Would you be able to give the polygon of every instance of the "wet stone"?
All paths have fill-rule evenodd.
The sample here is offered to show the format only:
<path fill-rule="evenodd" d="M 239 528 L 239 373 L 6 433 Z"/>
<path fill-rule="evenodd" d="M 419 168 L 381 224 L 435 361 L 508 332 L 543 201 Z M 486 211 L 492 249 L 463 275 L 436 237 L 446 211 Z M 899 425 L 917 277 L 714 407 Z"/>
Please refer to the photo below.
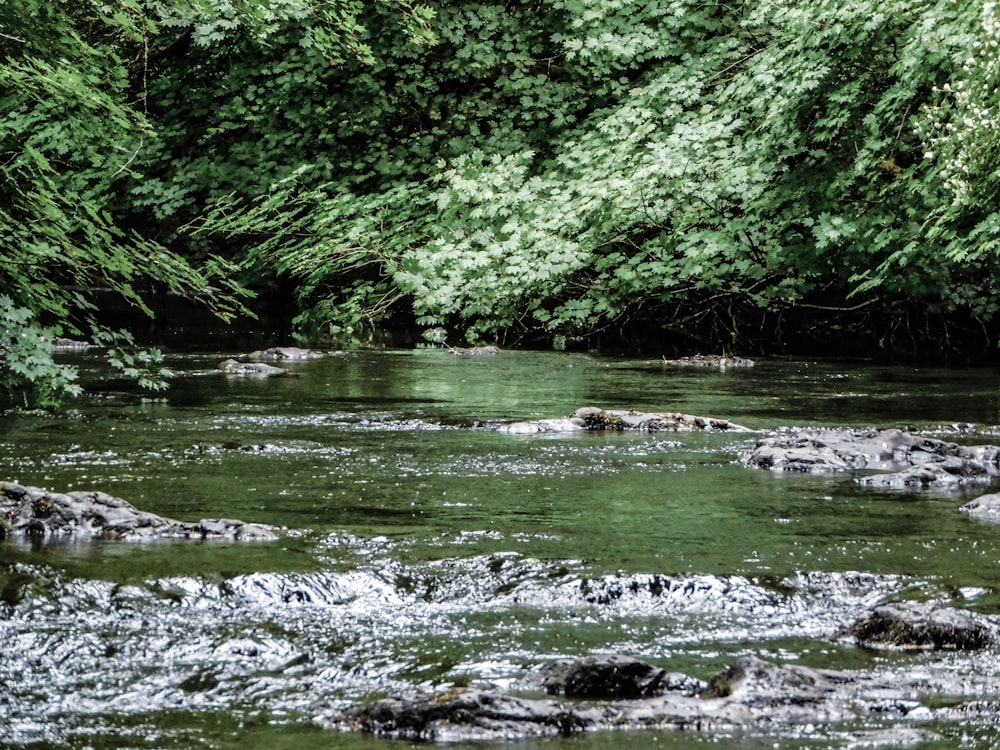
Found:
<path fill-rule="evenodd" d="M 251 360 L 280 361 L 286 360 L 295 361 L 321 358 L 327 356 L 325 352 L 309 349 L 297 347 L 271 347 L 266 349 L 254 351 L 245 356 Z"/>
<path fill-rule="evenodd" d="M 317 722 L 322 726 L 404 739 L 441 741 L 571 735 L 595 724 L 595 719 L 551 702 L 526 699 L 479 690 L 457 690 L 443 694 L 419 694 L 412 696 L 396 695 L 352 708 L 339 715 L 317 717 Z"/>
<path fill-rule="evenodd" d="M 933 603 L 919 602 L 897 602 L 876 607 L 860 618 L 850 629 L 850 634 L 860 646 L 875 650 L 909 651 L 979 649 L 996 643 L 997 630 L 995 625 L 971 612 L 937 607 Z"/>
<path fill-rule="evenodd" d="M 893 749 L 922 746 L 934 742 L 940 742 L 942 736 L 928 730 L 915 727 L 894 727 L 886 729 L 853 732 L 849 735 L 846 747 L 850 750 L 860 750 Z"/>
<path fill-rule="evenodd" d="M 453 354 L 461 356 L 493 356 L 498 354 L 502 351 L 499 347 L 492 345 L 468 347 L 448 347 Z"/>
<path fill-rule="evenodd" d="M 276 538 L 274 533 L 268 527 L 258 524 L 248 523 L 233 519 L 203 519 L 194 526 L 201 533 L 203 538 L 208 539 L 261 540 L 272 540 Z"/>
<path fill-rule="evenodd" d="M 439 694 L 396 695 L 340 711 L 321 712 L 315 719 L 321 727 L 408 739 L 447 741 L 492 740 L 573 734 L 586 730 L 673 729 L 701 731 L 752 731 L 756 728 L 771 732 L 781 728 L 814 727 L 818 724 L 836 725 L 870 713 L 885 718 L 904 718 L 920 706 L 911 700 L 916 685 L 901 679 L 895 685 L 861 674 L 820 670 L 795 665 L 770 663 L 753 656 L 741 657 L 705 685 L 688 677 L 678 682 L 682 689 L 665 689 L 659 695 L 631 697 L 565 696 L 564 700 L 523 698 L 477 689 L 457 689 Z M 563 677 L 585 661 L 569 666 L 557 665 L 552 669 L 563 675 L 556 684 L 565 686 Z M 882 737 L 858 737 L 859 741 L 881 742 Z M 646 676 L 640 663 L 624 660 Z M 886 731 L 884 738 L 909 736 Z M 694 694 L 691 689 L 697 684 L 700 689 Z M 925 677 L 919 684 L 926 690 Z"/>
<path fill-rule="evenodd" d="M 740 458 L 746 467 L 786 472 L 827 473 L 854 470 L 866 470 L 880 473 L 860 478 L 858 482 L 865 485 L 901 489 L 926 488 L 946 489 L 987 482 L 1000 473 L 1000 447 L 989 445 L 967 446 L 920 436 L 895 428 L 878 431 L 865 430 L 803 429 L 760 440 L 755 447 Z"/>
<path fill-rule="evenodd" d="M 698 354 L 675 359 L 663 359 L 664 364 L 682 367 L 706 367 L 723 369 L 732 368 L 749 368 L 754 367 L 755 361 L 746 358 L 735 356 L 705 355 Z"/>
<path fill-rule="evenodd" d="M 877 474 L 859 478 L 858 483 L 862 485 L 895 489 L 920 489 L 925 488 L 946 490 L 955 489 L 972 484 L 990 482 L 993 475 L 982 466 L 955 458 L 947 458 L 938 462 L 914 466 L 904 470 L 887 474 Z"/>
<path fill-rule="evenodd" d="M 680 412 L 641 412 L 633 410 L 607 410 L 596 407 L 581 407 L 564 419 L 558 420 L 540 420 L 529 422 L 516 422 L 501 426 L 498 430 L 512 434 L 532 434 L 542 432 L 570 432 L 580 430 L 603 431 L 628 431 L 651 432 L 663 431 L 680 432 L 696 431 L 717 432 L 749 432 L 748 428 L 725 419 L 684 414 Z"/>
<path fill-rule="evenodd" d="M 272 365 L 257 362 L 245 363 L 239 362 L 234 359 L 226 359 L 218 365 L 218 369 L 227 374 L 246 377 L 278 377 L 286 374 L 286 370 Z"/>
<path fill-rule="evenodd" d="M 693 695 L 704 688 L 704 683 L 680 673 L 670 673 L 642 661 L 622 656 L 595 656 L 574 660 L 560 660 L 545 667 L 542 684 L 547 693 L 574 698 L 602 698 L 606 699 L 650 697 L 672 691 Z"/>
<path fill-rule="evenodd" d="M 960 510 L 967 514 L 971 517 L 996 523 L 1000 523 L 1000 493 L 994 493 L 981 496 L 961 506 Z"/>
<path fill-rule="evenodd" d="M 680 412 L 640 412 L 632 410 L 606 410 L 593 407 L 583 407 L 572 414 L 569 418 L 581 420 L 586 428 L 590 430 L 619 431 L 627 430 L 646 431 L 721 431 L 743 432 L 749 429 L 725 419 L 684 414 Z"/>
<path fill-rule="evenodd" d="M 126 501 L 101 492 L 76 491 L 63 494 L 10 482 L 0 482 L 0 537 L 20 535 L 49 539 L 70 537 L 132 540 L 183 539 L 273 540 L 277 536 L 270 527 L 228 519 L 208 519 L 195 523 L 182 522 L 139 510 Z"/>
<path fill-rule="evenodd" d="M 61 337 L 55 340 L 52 347 L 54 352 L 63 353 L 69 352 L 80 353 L 88 351 L 93 345 L 86 341 L 77 340 Z"/>
<path fill-rule="evenodd" d="M 776 706 L 786 703 L 793 703 L 798 706 L 823 702 L 835 689 L 835 682 L 822 672 L 804 667 L 775 665 L 755 657 L 743 657 L 734 662 L 730 667 L 714 677 L 699 696 L 704 699 L 732 699 L 749 706 Z"/>

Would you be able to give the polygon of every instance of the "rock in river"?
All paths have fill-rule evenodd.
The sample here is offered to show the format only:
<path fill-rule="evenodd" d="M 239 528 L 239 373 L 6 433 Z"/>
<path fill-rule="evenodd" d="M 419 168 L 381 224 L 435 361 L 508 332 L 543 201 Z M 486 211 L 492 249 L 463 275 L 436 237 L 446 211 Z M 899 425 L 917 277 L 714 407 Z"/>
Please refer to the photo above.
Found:
<path fill-rule="evenodd" d="M 248 354 L 247 358 L 251 360 L 262 360 L 273 361 L 290 360 L 292 361 L 314 359 L 326 356 L 324 352 L 298 347 L 271 347 L 267 349 L 254 351 Z"/>
<path fill-rule="evenodd" d="M 93 345 L 89 342 L 61 337 L 55 340 L 52 347 L 54 352 L 65 353 L 70 352 L 77 353 L 87 352 Z"/>
<path fill-rule="evenodd" d="M 593 407 L 582 407 L 570 417 L 581 420 L 587 429 L 616 431 L 627 430 L 654 431 L 749 431 L 747 428 L 725 419 L 690 415 L 679 412 L 641 412 L 633 410 L 606 410 Z"/>
<path fill-rule="evenodd" d="M 994 493 L 981 496 L 961 506 L 960 510 L 966 513 L 971 517 L 996 523 L 1000 523 L 1000 493 Z"/>
<path fill-rule="evenodd" d="M 649 697 L 675 691 L 690 695 L 698 693 L 705 687 L 704 683 L 679 673 L 670 673 L 642 661 L 621 656 L 603 656 L 572 660 L 561 660 L 546 666 L 544 670 L 543 686 L 549 694 L 560 694 L 570 698 L 599 698 L 604 699 Z"/>
<path fill-rule="evenodd" d="M 864 615 L 852 627 L 849 632 L 861 647 L 876 650 L 909 651 L 973 649 L 986 647 L 996 642 L 996 627 L 990 622 L 970 612 L 938 607 L 928 602 L 897 602 L 876 607 Z"/>
<path fill-rule="evenodd" d="M 448 347 L 453 354 L 464 356 L 490 356 L 499 354 L 501 351 L 499 347 L 492 345 L 484 345 L 486 346 L 464 347 Z"/>
<path fill-rule="evenodd" d="M 272 365 L 257 362 L 245 363 L 240 362 L 234 359 L 227 359 L 219 364 L 218 368 L 227 374 L 250 377 L 272 377 L 281 376 L 286 374 L 286 370 Z"/>
<path fill-rule="evenodd" d="M 683 357 L 678 359 L 663 359 L 663 364 L 685 367 L 710 367 L 724 370 L 730 367 L 737 368 L 749 368 L 755 365 L 754 361 L 743 357 L 696 354 L 692 356 Z"/>
<path fill-rule="evenodd" d="M 777 471 L 794 471 L 815 473 L 850 470 L 874 470 L 881 473 L 859 479 L 862 484 L 899 488 L 922 487 L 948 488 L 989 481 L 1000 472 L 1000 447 L 990 445 L 966 446 L 916 435 L 897 429 L 865 430 L 804 429 L 761 440 L 741 459 L 746 466 Z"/>
<path fill-rule="evenodd" d="M 677 412 L 642 412 L 634 410 L 603 409 L 596 407 L 582 407 L 562 420 L 539 420 L 528 422 L 515 422 L 499 427 L 500 431 L 516 434 L 530 434 L 542 432 L 570 432 L 576 430 L 609 431 L 669 431 L 674 432 L 697 431 L 714 431 L 747 432 L 748 428 L 725 419 L 690 415 Z"/>
<path fill-rule="evenodd" d="M 76 491 L 63 494 L 10 482 L 0 482 L 0 539 L 12 535 L 52 538 L 74 537 L 88 539 L 96 538 L 129 540 L 184 539 L 272 540 L 278 538 L 270 527 L 228 519 L 204 519 L 195 523 L 182 522 L 139 510 L 126 501 L 101 492 Z"/>

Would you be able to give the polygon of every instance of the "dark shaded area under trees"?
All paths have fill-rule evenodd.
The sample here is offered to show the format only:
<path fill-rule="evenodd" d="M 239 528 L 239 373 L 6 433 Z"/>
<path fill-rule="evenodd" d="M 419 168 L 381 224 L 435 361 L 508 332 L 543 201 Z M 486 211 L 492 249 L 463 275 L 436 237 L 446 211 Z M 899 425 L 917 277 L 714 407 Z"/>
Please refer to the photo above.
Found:
<path fill-rule="evenodd" d="M 853 354 L 952 363 L 996 361 L 1000 218 L 997 104 L 1000 21 L 995 5 L 971 0 L 768 2 L 542 0 L 501 3 L 207 0 L 55 3 L 9 0 L 0 5 L 0 274 L 6 342 L 31 325 L 32 337 L 102 330 L 92 289 L 108 290 L 145 314 L 159 294 L 196 301 L 225 322 L 268 310 L 292 311 L 296 331 L 342 344 L 418 340 L 421 329 L 444 326 L 452 343 L 492 341 L 506 345 L 589 347 L 668 353 L 725 349 L 744 353 Z M 17 369 L 26 350 L 1 341 L 7 395 L 48 370 Z M 56 387 L 42 401 L 68 394 Z"/>

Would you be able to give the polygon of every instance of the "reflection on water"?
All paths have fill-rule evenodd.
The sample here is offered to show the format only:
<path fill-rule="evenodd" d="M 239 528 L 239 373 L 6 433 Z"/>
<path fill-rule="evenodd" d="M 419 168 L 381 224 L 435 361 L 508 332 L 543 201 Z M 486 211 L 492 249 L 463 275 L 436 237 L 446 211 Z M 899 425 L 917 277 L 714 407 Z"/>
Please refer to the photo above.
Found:
<path fill-rule="evenodd" d="M 863 608 L 896 595 L 939 599 L 988 613 L 999 611 L 1000 528 L 972 521 L 957 510 L 964 496 L 884 492 L 859 486 L 848 476 L 779 475 L 745 469 L 735 459 L 762 434 L 789 425 L 902 426 L 965 442 L 995 442 L 999 394 L 995 372 L 873 368 L 856 364 L 779 361 L 727 372 L 672 368 L 650 361 L 556 353 L 503 352 L 499 357 L 469 358 L 428 350 L 353 353 L 287 365 L 291 376 L 267 381 L 226 377 L 213 368 L 230 353 L 174 355 L 168 364 L 181 375 L 167 395 L 148 400 L 84 357 L 86 383 L 98 392 L 59 416 L 7 416 L 0 431 L 3 478 L 58 490 L 101 489 L 147 510 L 185 520 L 228 516 L 285 527 L 289 533 L 270 544 L 0 544 L 0 703 L 12 718 L 0 731 L 0 746 L 271 747 L 370 747 L 370 739 L 320 733 L 308 721 L 320 702 L 347 704 L 381 692 L 483 682 L 507 690 L 531 690 L 531 670 L 553 657 L 622 651 L 705 679 L 742 653 L 824 667 L 874 669 L 881 659 L 828 639 Z M 759 431 L 755 434 L 559 434 L 512 436 L 495 430 L 502 422 L 564 416 L 583 404 L 725 417 Z M 681 742 L 747 748 L 775 740 L 635 733 L 628 745 L 646 748 Z M 782 747 L 842 746 L 846 729 L 818 728 Z M 955 669 L 996 670 L 991 655 L 955 662 Z M 576 743 L 594 750 L 620 738 L 596 735 Z M 944 725 L 940 747 L 957 747 L 958 728 Z M 539 748 L 565 744 L 537 740 L 517 746 Z M 970 746 L 990 737 L 972 729 Z"/>

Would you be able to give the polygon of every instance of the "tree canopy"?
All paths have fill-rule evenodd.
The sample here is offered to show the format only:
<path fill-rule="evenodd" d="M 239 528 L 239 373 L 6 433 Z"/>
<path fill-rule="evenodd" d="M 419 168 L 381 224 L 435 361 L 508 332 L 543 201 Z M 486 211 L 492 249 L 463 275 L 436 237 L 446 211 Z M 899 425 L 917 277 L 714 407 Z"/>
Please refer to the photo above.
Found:
<path fill-rule="evenodd" d="M 996 6 L 977 2 L 772 1 L 731 3 L 560 0 L 556 2 L 431 4 L 436 44 L 407 45 L 370 17 L 372 59 L 323 69 L 313 86 L 296 85 L 266 94 L 279 80 L 253 78 L 247 65 L 205 89 L 207 98 L 246 107 L 232 149 L 259 143 L 257 110 L 296 118 L 284 134 L 301 138 L 266 191 L 247 201 L 245 186 L 235 184 L 202 230 L 250 245 L 249 258 L 295 278 L 304 307 L 317 318 L 351 326 L 406 306 L 426 325 L 451 325 L 473 338 L 544 332 L 578 337 L 627 320 L 648 320 L 669 330 L 712 320 L 707 330 L 722 343 L 739 344 L 744 311 L 853 313 L 882 337 L 908 313 L 989 321 L 996 315 L 996 177 Z M 274 119 L 260 126 L 274 137 Z"/>
<path fill-rule="evenodd" d="M 754 325 L 801 336 L 792 320 L 855 328 L 886 348 L 902 334 L 944 344 L 952 324 L 988 331 L 998 314 L 998 46 L 1000 11 L 978 0 L 718 0 L 546 0 L 468 3 L 341 0 L 81 0 L 75 4 L 4 0 L 0 5 L 0 276 L 18 306 L 70 330 L 90 311 L 87 290 L 106 286 L 142 308 L 146 289 L 164 289 L 199 300 L 224 317 L 243 311 L 243 288 L 264 288 L 278 276 L 295 286 L 302 326 L 358 339 L 392 319 L 448 328 L 457 337 L 511 341 L 586 340 L 597 332 L 636 326 L 695 345 L 740 347 L 764 340 Z"/>

